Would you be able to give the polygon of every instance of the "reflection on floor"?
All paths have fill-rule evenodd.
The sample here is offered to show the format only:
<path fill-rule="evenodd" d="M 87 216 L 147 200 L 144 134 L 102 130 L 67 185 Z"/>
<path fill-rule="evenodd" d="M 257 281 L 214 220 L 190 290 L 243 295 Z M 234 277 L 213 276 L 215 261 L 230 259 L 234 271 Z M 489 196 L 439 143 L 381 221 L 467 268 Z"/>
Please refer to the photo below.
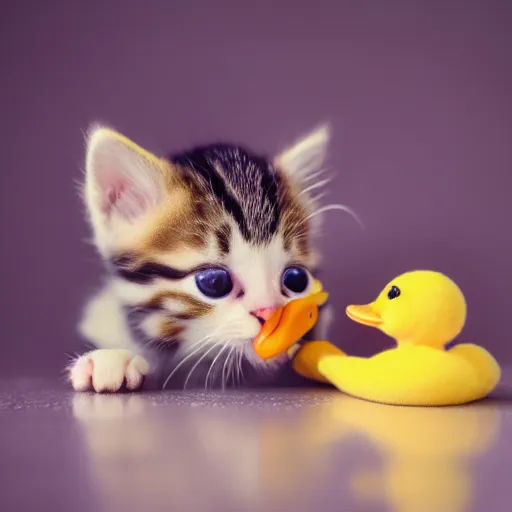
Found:
<path fill-rule="evenodd" d="M 255 417 L 248 411 L 200 408 L 183 409 L 174 417 L 154 407 L 141 396 L 109 396 L 79 395 L 74 398 L 74 413 L 82 424 L 97 482 L 101 487 L 108 510 L 124 510 L 137 503 L 141 510 L 145 507 L 161 507 L 169 498 L 183 510 L 208 510 L 208 503 L 219 499 L 234 510 L 242 510 L 251 504 L 256 511 L 300 506 L 336 472 L 337 478 L 349 481 L 352 498 L 359 503 L 372 500 L 392 506 L 394 510 L 406 512 L 413 510 L 462 512 L 470 506 L 474 486 L 471 462 L 491 448 L 499 433 L 500 413 L 496 406 L 486 406 L 437 409 L 394 408 L 357 400 L 336 393 L 323 403 L 278 414 L 259 414 Z M 355 464 L 353 472 L 343 456 L 343 444 L 359 438 L 367 441 L 377 457 L 365 464 Z M 341 494 L 332 496 L 333 501 L 347 498 Z M 337 456 L 333 452 L 338 445 L 342 448 Z"/>
<path fill-rule="evenodd" d="M 415 512 L 469 512 L 482 503 L 487 511 L 509 510 L 505 498 L 508 488 L 501 488 L 499 475 L 512 470 L 512 423 L 506 421 L 508 409 L 505 401 L 485 401 L 471 406 L 448 408 L 411 408 L 391 407 L 357 400 L 329 390 L 303 390 L 295 389 L 260 392 L 196 393 L 103 395 L 51 392 L 54 421 L 68 423 L 67 428 L 78 429 L 78 440 L 69 446 L 67 456 L 81 459 L 83 484 L 94 497 L 90 510 L 116 512 L 171 510 L 176 511 L 343 510 Z M 16 411 L 0 399 L 0 422 L 5 415 L 9 426 L 17 413 L 23 421 L 23 409 L 32 410 L 31 425 L 37 425 L 37 398 L 40 389 L 17 401 L 26 403 Z M 7 494 L 0 492 L 0 510 L 23 510 L 2 505 Z M 10 445 L 11 463 L 16 466 L 15 449 Z M 48 472 L 59 472 L 47 461 Z M 32 484 L 24 482 L 28 492 Z"/>

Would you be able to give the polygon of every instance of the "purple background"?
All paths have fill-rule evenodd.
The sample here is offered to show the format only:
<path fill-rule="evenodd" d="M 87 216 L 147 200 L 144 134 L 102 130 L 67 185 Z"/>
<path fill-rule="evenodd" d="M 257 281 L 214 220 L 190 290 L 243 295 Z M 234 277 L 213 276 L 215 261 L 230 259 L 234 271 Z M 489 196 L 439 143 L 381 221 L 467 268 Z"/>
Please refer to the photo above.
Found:
<path fill-rule="evenodd" d="M 363 232 L 349 216 L 334 211 L 328 215 L 322 245 L 325 252 L 324 279 L 339 312 L 331 339 L 354 353 L 368 354 L 388 344 L 383 334 L 351 323 L 342 313 L 347 302 L 368 302 L 392 276 L 417 267 L 439 269 L 454 278 L 468 295 L 469 316 L 463 337 L 489 347 L 502 362 L 512 360 L 509 326 L 512 315 L 511 245 L 512 127 L 512 3 L 504 1 L 266 1 L 250 2 L 34 1 L 3 1 L 0 10 L 0 117 L 2 269 L 0 371 L 5 375 L 57 375 L 66 361 L 65 353 L 81 347 L 74 325 L 86 296 L 100 284 L 98 259 L 87 241 L 89 234 L 75 187 L 83 160 L 83 131 L 93 120 L 104 120 L 151 150 L 161 154 L 192 144 L 222 138 L 240 142 L 271 154 L 323 120 L 331 122 L 334 133 L 330 162 L 336 175 L 329 201 L 346 203 L 357 211 L 367 227 Z"/>

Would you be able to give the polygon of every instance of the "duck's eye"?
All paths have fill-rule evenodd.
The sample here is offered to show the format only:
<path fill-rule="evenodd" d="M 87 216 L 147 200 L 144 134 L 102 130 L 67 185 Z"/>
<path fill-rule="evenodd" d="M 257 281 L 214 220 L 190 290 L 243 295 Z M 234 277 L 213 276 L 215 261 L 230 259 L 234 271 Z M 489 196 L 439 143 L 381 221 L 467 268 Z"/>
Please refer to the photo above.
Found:
<path fill-rule="evenodd" d="M 309 282 L 309 275 L 307 271 L 303 268 L 298 266 L 291 266 L 286 268 L 282 276 L 282 284 L 285 289 L 290 291 L 294 293 L 301 293 L 305 291 L 308 286 Z"/>
<path fill-rule="evenodd" d="M 199 291 L 207 297 L 217 299 L 227 296 L 233 290 L 233 282 L 229 273 L 226 269 L 213 267 L 198 272 L 195 276 L 195 281 Z"/>
<path fill-rule="evenodd" d="M 392 286 L 389 290 L 387 296 L 390 300 L 397 298 L 401 293 L 400 289 L 396 286 Z"/>

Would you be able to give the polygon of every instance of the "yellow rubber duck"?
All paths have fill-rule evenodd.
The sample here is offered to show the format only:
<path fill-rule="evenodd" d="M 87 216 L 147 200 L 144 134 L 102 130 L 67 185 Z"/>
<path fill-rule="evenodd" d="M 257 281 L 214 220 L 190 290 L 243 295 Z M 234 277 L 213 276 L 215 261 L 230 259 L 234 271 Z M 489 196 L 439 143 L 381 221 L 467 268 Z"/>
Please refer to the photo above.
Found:
<path fill-rule="evenodd" d="M 369 358 L 346 356 L 339 348 L 335 354 L 331 344 L 327 351 L 325 342 L 312 342 L 301 348 L 296 355 L 293 364 L 296 371 L 304 376 L 330 382 L 342 391 L 355 397 L 388 404 L 426 406 L 437 406 L 461 404 L 484 398 L 498 385 L 501 374 L 500 367 L 491 354 L 480 346 L 469 343 L 458 344 L 449 349 L 444 348 L 462 331 L 466 318 L 466 301 L 460 288 L 443 273 L 419 270 L 405 273 L 388 283 L 374 302 L 366 305 L 349 305 L 346 310 L 347 315 L 356 322 L 377 328 L 395 339 L 397 346 Z"/>
<path fill-rule="evenodd" d="M 349 395 L 376 402 L 399 405 L 436 406 L 461 404 L 484 398 L 493 390 L 499 381 L 501 373 L 499 365 L 490 353 L 478 345 L 467 343 L 459 344 L 449 349 L 444 348 L 462 331 L 466 318 L 466 301 L 459 287 L 445 275 L 439 272 L 418 270 L 403 274 L 389 283 L 372 303 L 365 305 L 349 305 L 346 310 L 348 316 L 359 323 L 377 328 L 396 340 L 397 346 L 369 358 L 349 356 L 327 341 L 315 341 L 304 344 L 295 355 L 292 368 L 304 377 L 331 384 Z M 313 325 L 309 316 L 297 313 L 320 303 L 326 299 L 320 283 L 316 282 L 313 295 L 289 303 L 271 319 L 266 335 L 255 340 L 254 350 L 262 356 L 266 345 L 273 345 L 272 356 L 290 349 Z"/>

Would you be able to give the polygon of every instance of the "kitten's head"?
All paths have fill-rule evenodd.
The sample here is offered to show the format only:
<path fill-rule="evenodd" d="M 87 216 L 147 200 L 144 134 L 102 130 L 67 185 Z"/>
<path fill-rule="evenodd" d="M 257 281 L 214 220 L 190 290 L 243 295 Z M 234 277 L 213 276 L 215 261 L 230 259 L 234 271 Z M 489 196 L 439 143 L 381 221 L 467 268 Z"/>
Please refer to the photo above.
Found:
<path fill-rule="evenodd" d="M 316 257 L 311 238 L 317 205 L 308 192 L 320 185 L 317 177 L 322 168 L 329 136 L 327 126 L 317 129 L 271 160 L 234 145 L 213 145 L 194 149 L 167 159 L 155 156 L 108 127 L 95 127 L 88 135 L 84 195 L 97 249 L 114 273 L 114 287 L 122 303 L 145 311 L 139 327 L 148 339 L 171 343 L 178 342 L 186 351 L 197 350 L 202 352 L 222 346 L 227 354 L 232 348 L 257 363 L 264 363 L 252 352 L 251 343 L 272 311 L 293 298 L 307 294 L 311 288 Z"/>

